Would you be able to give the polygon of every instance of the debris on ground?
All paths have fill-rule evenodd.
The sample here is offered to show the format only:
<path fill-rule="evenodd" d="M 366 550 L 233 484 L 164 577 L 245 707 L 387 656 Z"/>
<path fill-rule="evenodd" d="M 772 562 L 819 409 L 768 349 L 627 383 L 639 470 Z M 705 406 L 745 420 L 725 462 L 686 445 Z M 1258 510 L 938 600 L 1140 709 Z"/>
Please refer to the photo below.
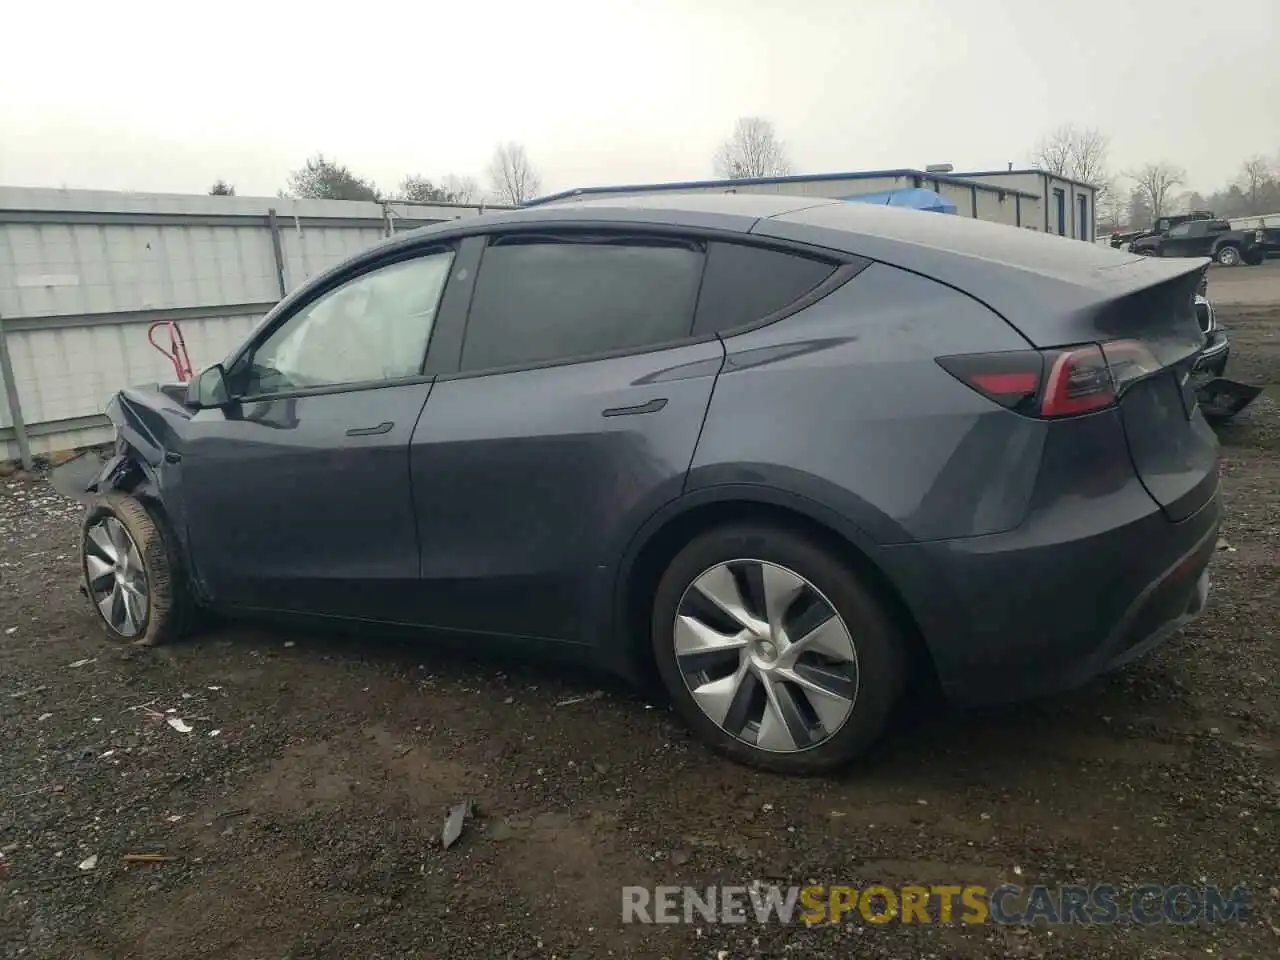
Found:
<path fill-rule="evenodd" d="M 98 857 L 95 853 L 79 863 L 79 869 L 83 871 L 92 871 L 97 867 Z"/>
<path fill-rule="evenodd" d="M 455 805 L 451 808 L 444 825 L 442 833 L 442 847 L 447 850 L 458 840 L 462 833 L 464 821 L 472 815 L 473 803 L 470 799 Z"/>
<path fill-rule="evenodd" d="M 190 733 L 194 729 L 182 719 L 175 716 L 169 716 L 165 718 L 168 725 L 177 731 L 183 733 Z"/>
<path fill-rule="evenodd" d="M 603 698 L 604 694 L 603 691 L 597 690 L 589 694 L 581 696 L 573 697 L 557 702 L 556 706 L 561 707 L 573 705 L 581 703 L 594 701 Z"/>
<path fill-rule="evenodd" d="M 122 856 L 123 862 L 155 863 L 176 861 L 178 858 L 174 856 L 157 853 L 129 853 Z"/>
<path fill-rule="evenodd" d="M 82 667 L 95 662 L 97 658 L 85 658 L 68 664 L 68 668 L 74 669 Z"/>

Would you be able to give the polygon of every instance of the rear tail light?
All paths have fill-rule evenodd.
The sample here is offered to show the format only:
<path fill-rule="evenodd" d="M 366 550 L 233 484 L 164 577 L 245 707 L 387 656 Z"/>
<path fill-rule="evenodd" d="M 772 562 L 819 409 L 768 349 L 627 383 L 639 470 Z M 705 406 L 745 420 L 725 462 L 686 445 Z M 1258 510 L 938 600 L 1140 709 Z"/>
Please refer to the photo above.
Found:
<path fill-rule="evenodd" d="M 1055 418 L 1075 416 L 1111 407 L 1131 384 L 1161 368 L 1146 346 L 1136 341 L 1117 341 L 1103 346 L 1092 344 L 1040 351 L 1033 350 L 943 357 L 936 362 L 959 380 L 998 404 L 1025 415 L 1043 418 Z"/>

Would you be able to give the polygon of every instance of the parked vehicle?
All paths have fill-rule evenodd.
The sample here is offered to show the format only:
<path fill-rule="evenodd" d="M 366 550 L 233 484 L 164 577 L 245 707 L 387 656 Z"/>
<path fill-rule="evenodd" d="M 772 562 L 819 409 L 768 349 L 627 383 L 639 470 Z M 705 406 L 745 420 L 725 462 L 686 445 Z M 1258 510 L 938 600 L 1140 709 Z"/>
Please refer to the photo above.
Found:
<path fill-rule="evenodd" d="M 1132 252 L 1152 257 L 1195 257 L 1208 256 L 1225 266 L 1235 266 L 1240 264 L 1259 265 L 1265 257 L 1261 231 L 1235 231 L 1226 220 L 1206 220 L 1180 223 L 1164 233 L 1139 239 L 1131 245 Z"/>
<path fill-rule="evenodd" d="M 1197 358 L 1191 373 L 1190 382 L 1195 391 L 1198 403 L 1205 418 L 1211 422 L 1225 421 L 1239 413 L 1261 394 L 1261 388 L 1231 380 L 1224 376 L 1230 353 L 1228 331 L 1219 323 L 1216 312 L 1208 296 L 1206 276 L 1195 299 L 1198 322 L 1204 335 L 1204 345 Z"/>
<path fill-rule="evenodd" d="M 1133 242 L 1144 237 L 1156 236 L 1169 231 L 1174 227 L 1185 222 L 1216 219 L 1211 211 L 1198 210 L 1180 214 L 1165 216 L 1158 218 L 1149 229 L 1121 233 L 1117 232 L 1112 234 L 1111 243 L 1112 247 L 1130 249 Z"/>
<path fill-rule="evenodd" d="M 86 592 L 111 637 L 149 645 L 182 635 L 202 609 L 423 628 L 481 640 L 516 637 L 539 651 L 559 650 L 643 684 L 656 677 L 693 731 L 724 754 L 772 770 L 806 773 L 844 763 L 876 740 L 913 671 L 933 675 L 957 702 L 998 701 L 1068 688 L 1146 653 L 1203 609 L 1219 523 L 1217 444 L 1186 382 L 1204 343 L 1193 303 L 1205 262 L 1150 260 L 994 224 L 870 205 L 781 196 L 664 196 L 550 205 L 451 222 L 394 238 L 310 282 L 280 303 L 240 348 L 183 385 L 126 388 L 107 407 L 118 432 L 116 454 L 94 481 L 80 541 Z"/>
<path fill-rule="evenodd" d="M 1251 230 L 1261 234 L 1259 241 L 1267 258 L 1280 257 L 1280 213 L 1271 215 L 1249 216 L 1231 219 L 1230 222 L 1233 230 Z"/>

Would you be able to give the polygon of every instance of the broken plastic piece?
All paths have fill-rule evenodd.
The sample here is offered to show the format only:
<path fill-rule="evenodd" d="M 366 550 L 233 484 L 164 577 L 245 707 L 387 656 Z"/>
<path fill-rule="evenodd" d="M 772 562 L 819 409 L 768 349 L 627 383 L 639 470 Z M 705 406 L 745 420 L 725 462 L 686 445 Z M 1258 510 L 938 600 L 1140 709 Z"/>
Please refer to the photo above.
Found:
<path fill-rule="evenodd" d="M 451 808 L 445 822 L 442 834 L 442 846 L 446 850 L 456 842 L 461 835 L 464 822 L 472 813 L 473 806 L 472 801 L 466 800 L 455 805 Z"/>
<path fill-rule="evenodd" d="M 183 720 L 175 716 L 169 716 L 165 718 L 168 725 L 179 732 L 186 733 L 192 732 L 193 728 Z"/>

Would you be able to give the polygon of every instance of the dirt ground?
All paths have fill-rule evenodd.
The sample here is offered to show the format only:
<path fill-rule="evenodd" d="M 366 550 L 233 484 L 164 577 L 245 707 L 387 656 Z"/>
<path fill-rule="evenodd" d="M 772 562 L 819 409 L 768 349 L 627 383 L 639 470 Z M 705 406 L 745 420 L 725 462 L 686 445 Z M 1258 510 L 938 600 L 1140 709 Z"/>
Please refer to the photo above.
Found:
<path fill-rule="evenodd" d="M 1233 370 L 1273 386 L 1239 423 L 1223 430 L 1226 520 L 1207 614 L 1149 659 L 1071 694 L 997 710 L 960 711 L 930 702 L 912 704 L 867 762 L 829 779 L 786 779 L 752 772 L 709 755 L 668 713 L 604 679 L 512 658 L 446 651 L 424 644 L 234 625 L 156 652 L 125 649 L 104 641 L 76 589 L 75 533 L 79 510 L 37 477 L 0 480 L 0 957 L 183 958 L 634 957 L 1131 958 L 1280 956 L 1280 595 L 1280 348 L 1280 282 L 1266 304 L 1225 305 L 1258 279 L 1240 268 L 1215 271 L 1210 285 L 1234 334 Z M 750 883 L 754 879 L 793 883 L 1113 884 L 1127 890 L 1143 882 L 1248 887 L 1254 914 L 1246 923 L 1032 927 L 844 923 L 814 927 L 749 924 L 622 925 L 623 885 Z M 438 837 L 448 806 L 468 797 L 478 806 L 457 845 L 442 851 Z M 163 853 L 164 863 L 124 862 L 130 853 Z"/>

